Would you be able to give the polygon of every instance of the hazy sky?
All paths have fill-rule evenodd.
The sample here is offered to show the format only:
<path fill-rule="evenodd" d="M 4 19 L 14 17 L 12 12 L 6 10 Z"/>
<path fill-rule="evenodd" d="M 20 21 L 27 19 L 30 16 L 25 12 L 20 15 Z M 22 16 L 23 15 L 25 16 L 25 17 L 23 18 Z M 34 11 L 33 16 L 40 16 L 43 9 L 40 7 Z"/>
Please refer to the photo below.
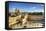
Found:
<path fill-rule="evenodd" d="M 14 12 L 16 8 L 17 8 L 23 11 L 28 12 L 44 12 L 44 4 L 34 4 L 28 3 L 30 4 L 26 3 L 15 3 L 11 2 L 10 4 L 9 2 L 9 10 L 10 12 Z"/>

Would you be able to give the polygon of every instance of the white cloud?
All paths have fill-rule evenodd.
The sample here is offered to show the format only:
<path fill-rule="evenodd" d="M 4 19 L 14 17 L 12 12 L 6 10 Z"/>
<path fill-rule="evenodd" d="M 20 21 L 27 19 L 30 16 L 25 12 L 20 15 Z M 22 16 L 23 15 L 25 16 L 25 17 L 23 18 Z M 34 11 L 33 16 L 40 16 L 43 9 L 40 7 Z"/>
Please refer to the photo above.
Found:
<path fill-rule="evenodd" d="M 37 7 L 33 7 L 29 8 L 29 10 L 37 9 L 35 8 Z"/>
<path fill-rule="evenodd" d="M 35 7 L 31 7 L 33 8 L 30 8 L 29 12 L 44 12 L 44 9 L 42 8 L 38 9 Z M 45 5 L 40 5 L 43 6 Z"/>
<path fill-rule="evenodd" d="M 45 5 L 40 5 L 43 7 Z"/>
<path fill-rule="evenodd" d="M 44 12 L 44 9 L 40 9 L 38 10 L 33 10 L 30 12 Z"/>
<path fill-rule="evenodd" d="M 32 9 L 35 9 L 37 7 L 32 7 Z"/>
<path fill-rule="evenodd" d="M 9 9 L 9 12 L 15 12 L 15 8 L 11 8 L 13 9 Z"/>

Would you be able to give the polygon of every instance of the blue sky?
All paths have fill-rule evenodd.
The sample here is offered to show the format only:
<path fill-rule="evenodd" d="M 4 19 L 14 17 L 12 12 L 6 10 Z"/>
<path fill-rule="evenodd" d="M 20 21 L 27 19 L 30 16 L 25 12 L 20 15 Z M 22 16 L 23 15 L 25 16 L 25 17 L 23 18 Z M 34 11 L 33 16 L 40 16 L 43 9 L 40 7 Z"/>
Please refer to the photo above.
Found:
<path fill-rule="evenodd" d="M 14 12 L 16 8 L 17 8 L 23 11 L 24 13 L 24 11 L 27 12 L 44 12 L 44 4 L 34 4 L 22 3 L 15 3 L 11 2 L 10 4 L 9 2 L 9 10 L 10 12 Z"/>

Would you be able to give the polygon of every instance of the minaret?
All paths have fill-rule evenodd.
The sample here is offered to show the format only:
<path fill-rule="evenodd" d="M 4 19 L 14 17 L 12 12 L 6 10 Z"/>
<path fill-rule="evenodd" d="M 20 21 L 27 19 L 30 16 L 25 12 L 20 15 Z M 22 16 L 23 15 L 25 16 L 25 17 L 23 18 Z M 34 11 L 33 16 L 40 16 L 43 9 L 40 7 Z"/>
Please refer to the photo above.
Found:
<path fill-rule="evenodd" d="M 20 10 L 16 8 L 15 11 L 15 13 L 17 16 L 20 15 Z"/>

